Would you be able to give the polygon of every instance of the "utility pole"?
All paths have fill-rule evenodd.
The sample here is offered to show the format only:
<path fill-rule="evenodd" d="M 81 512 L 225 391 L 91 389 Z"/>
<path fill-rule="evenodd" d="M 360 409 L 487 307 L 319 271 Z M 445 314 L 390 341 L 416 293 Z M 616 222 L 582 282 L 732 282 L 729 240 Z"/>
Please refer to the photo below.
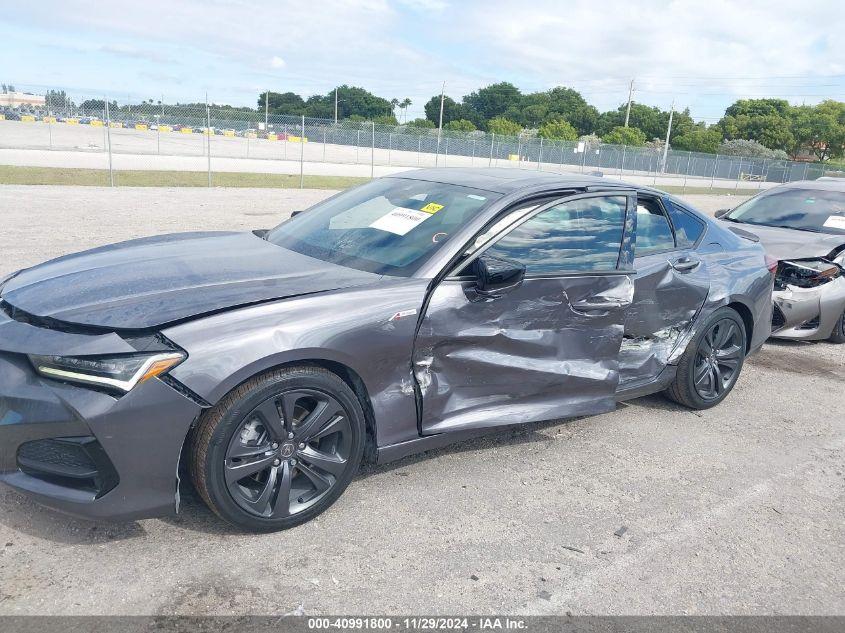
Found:
<path fill-rule="evenodd" d="M 265 94 L 265 132 L 268 131 L 268 122 L 269 116 L 268 118 L 269 108 L 269 90 L 267 90 Z"/>
<path fill-rule="evenodd" d="M 440 104 L 439 120 L 438 133 L 437 143 L 436 166 L 439 161 L 439 152 L 441 140 L 443 125 L 444 102 L 445 96 L 445 80 L 442 86 Z"/>
<path fill-rule="evenodd" d="M 662 160 L 662 168 L 661 170 L 664 174 L 666 170 L 667 157 L 670 137 L 672 126 L 674 110 L 674 101 L 673 99 L 670 109 L 670 115 L 668 124 L 666 137 L 664 146 Z"/>
<path fill-rule="evenodd" d="M 634 89 L 634 79 L 632 78 L 630 82 L 629 89 L 629 93 L 626 113 L 624 126 L 626 129 L 629 125 L 629 120 L 632 101 L 632 97 Z"/>
<path fill-rule="evenodd" d="M 337 125 L 338 119 L 338 89 L 336 86 L 335 90 L 335 94 L 334 115 L 334 121 L 335 125 Z"/>

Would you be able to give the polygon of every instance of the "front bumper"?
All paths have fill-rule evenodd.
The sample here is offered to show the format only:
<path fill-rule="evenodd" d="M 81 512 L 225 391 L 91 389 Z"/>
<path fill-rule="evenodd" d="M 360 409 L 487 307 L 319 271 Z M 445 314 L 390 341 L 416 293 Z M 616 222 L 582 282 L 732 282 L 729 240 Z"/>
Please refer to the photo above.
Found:
<path fill-rule="evenodd" d="M 845 310 L 845 277 L 841 277 L 815 288 L 800 288 L 790 285 L 784 290 L 773 291 L 774 312 L 773 321 L 773 336 L 778 338 L 808 340 L 821 340 L 830 337 L 836 323 Z"/>
<path fill-rule="evenodd" d="M 158 379 L 146 381 L 121 397 L 40 377 L 23 354 L 0 351 L 0 481 L 59 511 L 90 519 L 127 520 L 173 513 L 176 507 L 179 457 L 188 430 L 201 411 L 200 406 Z"/>

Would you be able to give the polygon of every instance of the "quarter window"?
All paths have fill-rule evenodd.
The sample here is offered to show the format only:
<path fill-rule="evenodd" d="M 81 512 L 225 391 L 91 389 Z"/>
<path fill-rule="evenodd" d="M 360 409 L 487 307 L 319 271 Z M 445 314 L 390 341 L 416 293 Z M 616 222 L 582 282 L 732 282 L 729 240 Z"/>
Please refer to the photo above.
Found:
<path fill-rule="evenodd" d="M 694 246 L 700 237 L 704 230 L 705 224 L 677 205 L 673 205 L 671 216 L 675 229 L 675 234 L 678 246 L 682 248 L 688 248 Z"/>
<path fill-rule="evenodd" d="M 587 271 L 610 271 L 616 269 L 622 240 L 627 200 L 625 196 L 606 196 L 579 199 L 561 203 L 538 214 L 523 223 L 494 244 L 486 253 L 492 256 L 522 262 L 526 267 L 526 273 L 530 275 L 541 275 Z"/>
<path fill-rule="evenodd" d="M 658 252 L 675 249 L 675 242 L 670 224 L 662 208 L 656 201 L 648 199 L 638 199 L 635 250 L 636 257 Z"/>

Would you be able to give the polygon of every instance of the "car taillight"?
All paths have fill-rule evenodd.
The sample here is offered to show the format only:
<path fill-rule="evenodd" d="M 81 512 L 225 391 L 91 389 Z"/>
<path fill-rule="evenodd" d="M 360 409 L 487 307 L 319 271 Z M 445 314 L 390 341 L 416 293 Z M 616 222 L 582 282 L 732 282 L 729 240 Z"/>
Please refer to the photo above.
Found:
<path fill-rule="evenodd" d="M 779 260 L 765 253 L 765 262 L 766 266 L 770 272 L 770 273 L 775 274 L 778 268 Z"/>

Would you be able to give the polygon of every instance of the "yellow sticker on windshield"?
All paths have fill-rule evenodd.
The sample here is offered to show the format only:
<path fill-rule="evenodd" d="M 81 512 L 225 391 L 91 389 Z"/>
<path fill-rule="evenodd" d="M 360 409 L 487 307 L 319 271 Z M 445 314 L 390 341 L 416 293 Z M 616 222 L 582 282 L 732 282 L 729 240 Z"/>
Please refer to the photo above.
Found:
<path fill-rule="evenodd" d="M 421 211 L 428 213 L 433 214 L 444 208 L 444 206 L 436 203 L 431 202 L 422 207 Z"/>

